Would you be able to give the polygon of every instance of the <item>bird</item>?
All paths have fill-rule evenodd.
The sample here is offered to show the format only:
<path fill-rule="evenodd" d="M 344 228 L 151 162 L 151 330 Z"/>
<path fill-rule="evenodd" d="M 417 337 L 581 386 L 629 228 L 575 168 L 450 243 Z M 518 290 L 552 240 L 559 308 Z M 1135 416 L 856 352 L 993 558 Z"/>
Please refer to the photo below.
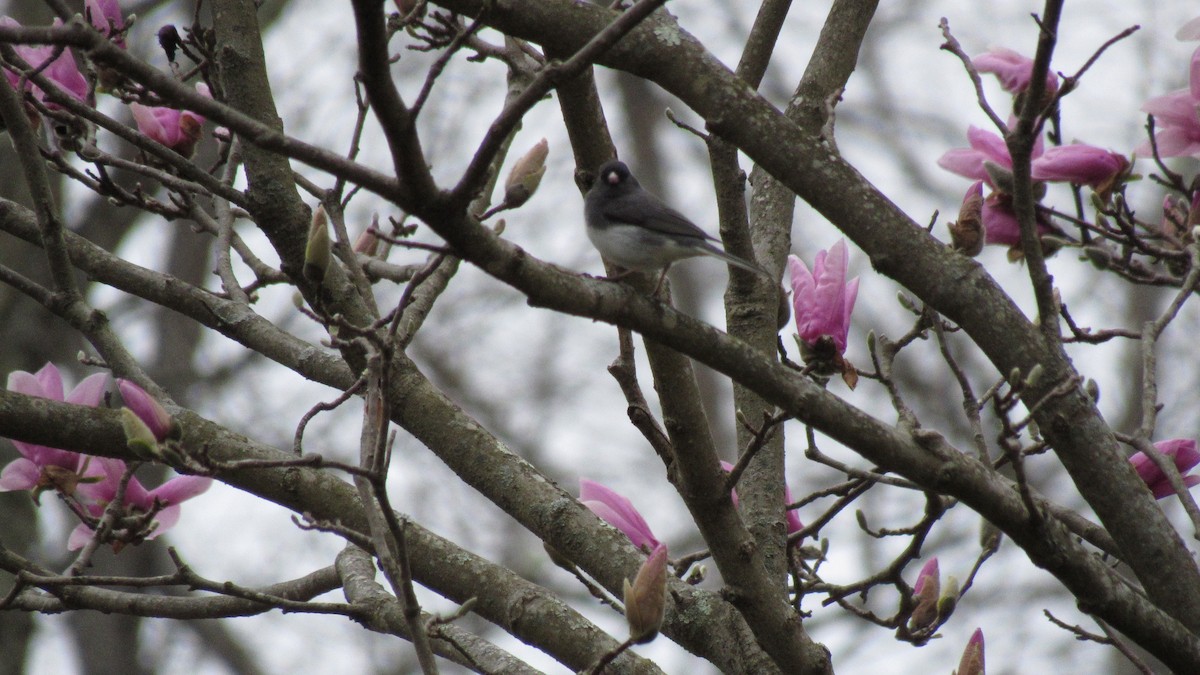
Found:
<path fill-rule="evenodd" d="M 677 260 L 706 255 L 720 259 L 731 265 L 771 278 L 771 274 L 757 264 L 726 252 L 712 243 L 717 241 L 685 216 L 642 187 L 625 163 L 615 160 L 601 166 L 594 184 L 585 196 L 585 219 L 588 238 L 605 259 L 626 271 L 609 279 L 621 278 L 630 271 L 663 270 L 653 295 L 657 296 L 670 265 Z"/>

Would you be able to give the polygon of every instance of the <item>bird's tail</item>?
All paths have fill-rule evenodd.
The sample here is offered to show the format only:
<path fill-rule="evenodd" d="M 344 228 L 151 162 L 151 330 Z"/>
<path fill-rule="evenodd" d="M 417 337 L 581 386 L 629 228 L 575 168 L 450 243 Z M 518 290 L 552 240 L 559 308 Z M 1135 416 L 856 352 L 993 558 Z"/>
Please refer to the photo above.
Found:
<path fill-rule="evenodd" d="M 764 268 L 755 263 L 726 252 L 715 246 L 710 245 L 706 245 L 706 249 L 711 255 L 720 259 L 730 264 L 761 275 L 773 280 L 773 275 Z"/>

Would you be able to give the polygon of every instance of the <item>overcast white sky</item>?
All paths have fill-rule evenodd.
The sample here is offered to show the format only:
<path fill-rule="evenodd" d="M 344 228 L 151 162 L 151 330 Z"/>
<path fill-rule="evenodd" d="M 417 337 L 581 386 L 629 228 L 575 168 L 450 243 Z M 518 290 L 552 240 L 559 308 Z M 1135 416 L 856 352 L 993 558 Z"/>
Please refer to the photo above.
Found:
<path fill-rule="evenodd" d="M 629 496 L 676 555 L 697 544 L 692 527 L 650 449 L 624 421 L 625 402 L 604 369 L 617 352 L 614 330 L 585 320 L 544 315 L 527 307 L 517 294 L 466 267 L 439 304 L 414 348 L 431 364 L 445 361 L 433 378 L 467 377 L 481 400 L 463 407 L 492 418 L 515 449 L 572 490 L 580 475 L 598 480 Z M 940 48 L 939 18 L 945 16 L 969 53 L 1000 45 L 1033 55 L 1035 2 L 982 3 L 971 0 L 883 1 L 865 58 L 839 105 L 838 140 L 841 152 L 919 223 L 940 209 L 939 230 L 957 209 L 966 181 L 936 168 L 938 155 L 964 143 L 967 124 L 986 125 L 960 63 Z M 1044 620 L 1044 607 L 1070 623 L 1090 625 L 1051 577 L 1031 567 L 1009 544 L 989 562 L 939 639 L 918 650 L 882 631 L 810 602 L 812 635 L 832 649 L 838 674 L 950 673 L 969 634 L 981 625 L 986 635 L 989 673 L 1099 672 L 1111 655 L 1101 647 L 1075 642 Z M 1191 45 L 1173 40 L 1176 28 L 1199 10 L 1194 2 L 1129 3 L 1113 1 L 1067 3 L 1054 69 L 1072 73 L 1107 39 L 1134 23 L 1144 28 L 1104 56 L 1062 106 L 1067 137 L 1125 152 L 1139 142 L 1144 118 L 1137 108 L 1146 98 L 1184 85 Z M 202 575 L 253 585 L 294 577 L 332 562 L 341 540 L 293 528 L 288 512 L 220 485 L 186 507 L 171 540 Z M 266 41 L 276 95 L 289 133 L 334 150 L 345 149 L 355 108 L 349 81 L 356 66 L 349 3 L 295 3 Z M 599 607 L 547 561 L 537 541 L 526 533 L 513 539 L 511 521 L 480 499 L 419 444 L 401 435 L 392 480 L 394 504 L 428 527 L 494 559 L 502 559 L 572 597 L 572 604 L 617 636 L 624 636 L 623 620 Z M 525 208 L 508 214 L 506 235 L 537 256 L 581 271 L 600 272 L 599 258 L 584 236 L 580 198 L 572 180 L 573 162 L 556 104 L 548 99 L 531 113 L 513 146 L 517 154 L 544 136 L 551 142 L 548 169 L 541 190 Z M 236 621 L 236 630 L 255 644 L 267 672 L 360 672 L 410 651 L 407 642 L 370 636 L 344 618 L 273 615 Z M 502 67 L 468 64 L 459 59 L 448 68 L 434 92 L 422 128 L 437 177 L 448 183 L 464 165 L 505 94 Z M 267 365 L 233 389 L 201 393 L 202 414 L 281 446 L 288 444 L 296 421 L 310 406 L 335 394 Z M 665 125 L 660 142 L 671 158 L 667 199 L 714 232 L 715 207 L 707 164 L 699 140 Z M 674 0 L 668 7 L 726 63 L 734 64 L 757 3 Z M 866 364 L 865 330 L 894 334 L 908 328 L 891 283 L 872 273 L 863 255 L 852 249 L 853 269 L 862 277 L 858 318 L 848 356 Z M 784 30 L 767 89 L 787 94 L 799 77 L 829 2 L 797 3 Z M 964 577 L 974 558 L 978 518 L 960 506 L 939 525 L 925 552 L 940 556 L 942 573 Z M 1094 299 L 1113 282 L 1096 282 L 1074 256 L 1062 255 L 1050 265 L 1080 323 L 1114 322 Z M 350 453 L 357 443 L 357 408 L 320 417 L 310 429 L 309 444 L 329 453 Z M 213 664 L 193 660 L 195 647 L 169 626 L 149 625 L 146 633 L 156 653 L 177 656 L 169 673 L 219 672 Z M 834 581 L 850 581 L 894 546 L 834 545 L 824 572 Z M 73 663 L 57 617 L 46 617 L 30 672 L 68 672 Z M 801 205 L 797 212 L 794 252 L 808 259 L 838 238 L 837 230 Z M 865 500 L 875 526 L 909 525 L 919 500 L 888 493 Z M 1088 349 L 1075 355 L 1106 392 L 1128 380 L 1110 349 Z M 636 650 L 654 658 L 667 673 L 712 672 L 711 667 L 661 639 Z M 789 477 L 796 495 L 836 480 L 834 473 L 804 464 L 793 425 Z M 1023 267 L 1008 264 L 999 249 L 985 252 L 983 262 L 1028 307 Z M 721 326 L 724 273 L 719 262 L 695 261 L 713 279 L 703 317 Z M 407 51 L 394 70 L 410 101 L 430 58 Z M 131 37 L 131 49 L 150 54 L 156 28 L 170 19 L 165 11 L 142 16 Z M 852 394 L 833 384 L 835 392 L 889 420 L 892 416 L 880 391 L 867 383 Z M 290 292 L 267 297 L 259 310 L 317 338 L 290 310 Z M 552 660 L 497 632 L 487 636 L 548 672 L 567 672 Z M 600 83 L 619 146 L 628 143 L 611 78 L 601 72 Z M 1174 406 L 1164 412 L 1164 436 L 1196 436 L 1191 414 Z M 365 193 L 354 201 L 347 219 L 361 228 L 373 213 L 397 215 Z M 202 358 L 214 367 L 240 355 L 241 347 L 212 338 Z M 386 147 L 372 127 L 361 160 L 387 171 Z M 909 367 L 932 363 L 933 346 L 925 345 Z M 1069 484 L 1046 484 L 1054 495 L 1071 502 Z M 997 109 L 1007 101 L 990 80 L 988 92 Z M 529 406 L 544 391 L 553 391 L 554 405 Z M 857 529 L 850 514 L 828 534 Z M 1161 202 L 1147 183 L 1142 185 L 1144 205 Z M 143 237 L 137 256 L 147 265 L 154 258 Z M 164 224 L 147 219 L 145 238 Z M 116 294 L 98 293 L 99 304 L 116 302 Z M 430 609 L 451 607 L 430 596 Z"/>

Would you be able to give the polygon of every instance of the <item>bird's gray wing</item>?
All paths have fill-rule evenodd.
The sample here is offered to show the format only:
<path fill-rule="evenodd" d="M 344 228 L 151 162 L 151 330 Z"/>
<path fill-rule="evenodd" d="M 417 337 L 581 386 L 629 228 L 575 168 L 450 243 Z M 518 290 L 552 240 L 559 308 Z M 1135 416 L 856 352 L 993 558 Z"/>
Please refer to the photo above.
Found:
<path fill-rule="evenodd" d="M 641 226 L 653 231 L 672 236 L 693 237 L 702 240 L 716 241 L 681 213 L 667 206 L 646 191 L 609 200 L 602 206 L 604 214 L 610 221 L 627 223 Z"/>

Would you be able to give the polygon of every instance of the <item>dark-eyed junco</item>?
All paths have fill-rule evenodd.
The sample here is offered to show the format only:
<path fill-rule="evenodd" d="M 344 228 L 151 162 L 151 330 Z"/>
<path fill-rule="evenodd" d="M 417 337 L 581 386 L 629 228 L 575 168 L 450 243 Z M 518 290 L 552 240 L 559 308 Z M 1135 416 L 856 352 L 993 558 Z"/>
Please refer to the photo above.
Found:
<path fill-rule="evenodd" d="M 663 269 L 663 276 L 659 280 L 659 288 L 670 264 L 681 259 L 705 255 L 716 257 L 728 263 L 771 278 L 770 273 L 754 263 L 728 253 L 713 244 L 716 240 L 698 227 L 682 214 L 663 203 L 659 198 L 642 188 L 623 161 L 610 161 L 600 168 L 595 182 L 585 197 L 585 216 L 588 237 L 606 260 L 627 270 L 648 271 Z"/>

